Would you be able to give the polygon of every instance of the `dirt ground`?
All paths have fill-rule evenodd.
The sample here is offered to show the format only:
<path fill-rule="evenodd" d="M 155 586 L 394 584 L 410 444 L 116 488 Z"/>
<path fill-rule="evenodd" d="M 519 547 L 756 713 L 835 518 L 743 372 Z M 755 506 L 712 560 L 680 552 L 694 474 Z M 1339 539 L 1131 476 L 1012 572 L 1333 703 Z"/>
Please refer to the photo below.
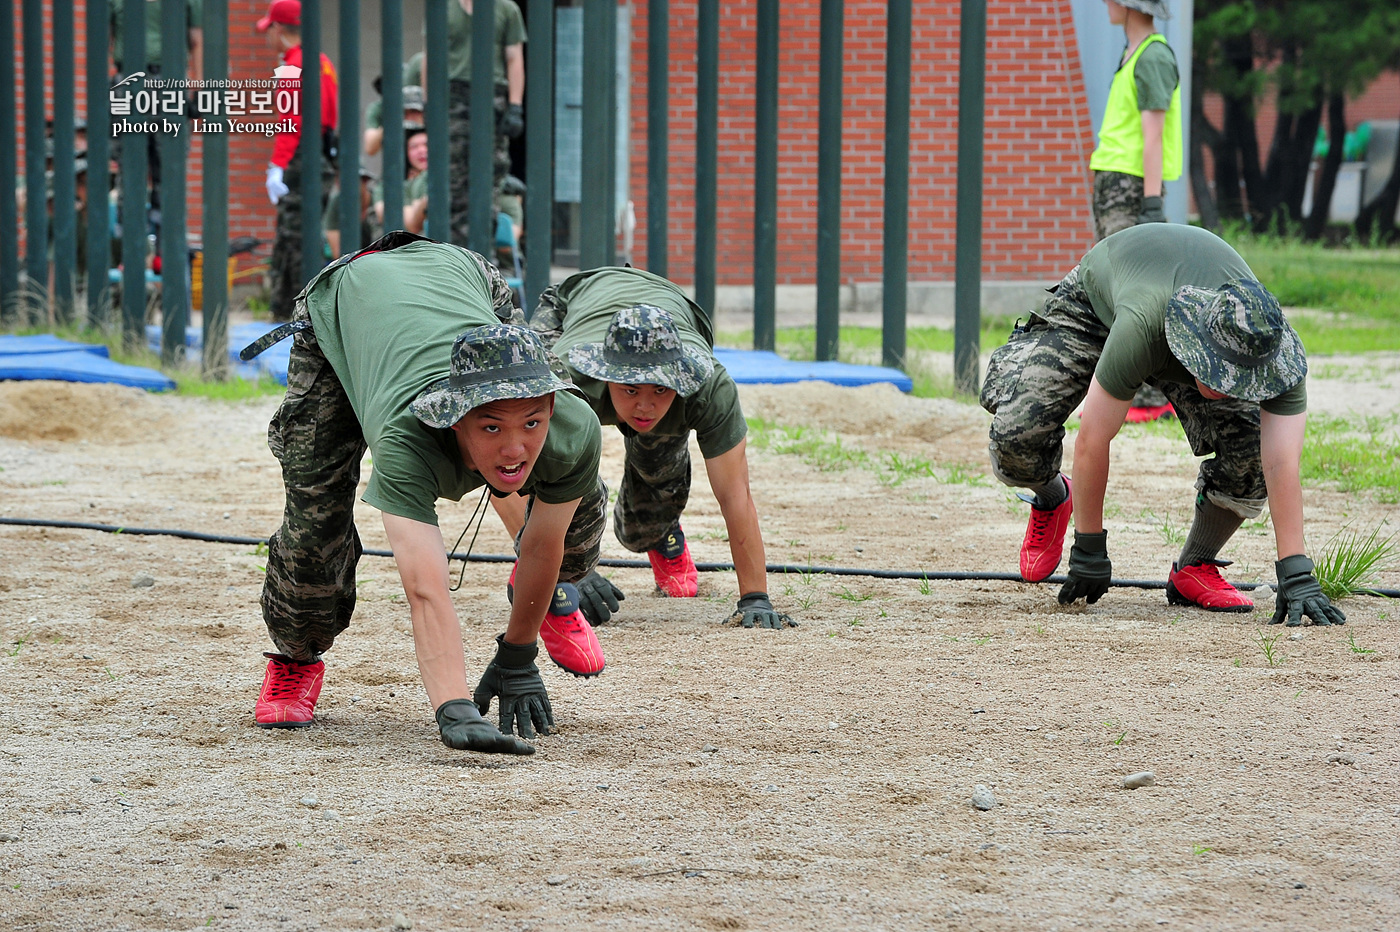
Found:
<path fill-rule="evenodd" d="M 1060 608 L 1052 586 L 803 575 L 770 578 L 773 601 L 802 621 L 799 629 L 755 632 L 720 625 L 737 593 L 732 573 L 703 574 L 698 600 L 663 600 L 644 569 L 609 572 L 629 596 L 620 615 L 599 631 L 609 668 L 590 682 L 544 667 L 560 727 L 529 759 L 454 753 L 440 744 L 414 661 L 407 608 L 391 559 L 363 558 L 356 621 L 330 653 L 316 724 L 305 731 L 261 731 L 250 714 L 269 646 L 258 608 L 262 558 L 252 546 L 0 525 L 0 927 L 8 929 L 878 929 L 1380 929 L 1400 927 L 1400 607 L 1379 598 L 1346 599 L 1346 628 L 1269 628 L 1267 594 L 1252 616 L 1169 608 L 1161 591 L 1116 588 L 1094 607 Z M 1027 510 L 986 475 L 984 414 L 965 404 L 814 385 L 744 389 L 747 412 L 781 424 L 831 430 L 847 447 L 933 460 L 936 475 L 896 483 L 862 466 L 824 471 L 799 456 L 755 448 L 750 463 L 771 562 L 938 571 L 1013 571 Z M 0 383 L 0 514 L 264 538 L 280 520 L 281 480 L 264 438 L 274 398 L 234 404 L 56 383 Z M 1191 511 L 1194 458 L 1171 431 L 1131 429 L 1117 442 L 1107 515 L 1116 577 L 1163 580 Z M 470 564 L 457 597 L 472 671 L 482 668 L 506 616 L 505 565 Z M 1309 488 L 1304 495 L 1313 551 L 1348 520 L 1365 527 L 1400 515 L 1371 496 Z M 1315 410 L 1395 409 L 1397 399 L 1338 362 L 1311 386 Z M 699 465 L 686 527 L 697 560 L 729 560 L 722 522 Z M 1272 535 L 1266 522 L 1249 522 L 1226 551 L 1235 581 L 1272 580 Z M 363 505 L 357 519 L 367 547 L 387 547 L 378 515 Z M 442 526 L 450 544 L 471 504 L 441 503 Z M 504 554 L 508 540 L 492 516 L 475 549 Z M 622 443 L 608 433 L 603 474 L 616 482 Z M 1147 769 L 1156 784 L 1127 791 L 1122 778 Z M 983 812 L 970 803 L 980 783 L 999 804 Z M 604 556 L 629 557 L 608 534 Z"/>

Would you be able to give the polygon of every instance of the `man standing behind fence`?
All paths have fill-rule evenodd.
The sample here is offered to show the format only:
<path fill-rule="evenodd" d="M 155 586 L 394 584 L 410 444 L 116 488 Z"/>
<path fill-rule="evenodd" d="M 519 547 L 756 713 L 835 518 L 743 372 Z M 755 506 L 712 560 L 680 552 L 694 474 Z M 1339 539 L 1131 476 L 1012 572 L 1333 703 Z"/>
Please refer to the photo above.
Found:
<path fill-rule="evenodd" d="M 449 140 L 451 241 L 458 246 L 468 247 L 468 200 L 473 19 L 472 0 L 450 0 L 447 5 L 448 15 Z M 512 0 L 494 0 L 493 74 L 496 126 L 493 168 L 493 195 L 498 195 L 510 166 L 509 140 L 523 134 L 524 122 L 522 105 L 525 85 L 523 46 L 526 41 L 525 27 L 519 6 Z"/>
<path fill-rule="evenodd" d="M 293 78 L 283 78 L 279 83 L 278 118 L 292 120 L 292 131 L 277 134 L 266 176 L 266 187 L 270 200 L 277 208 L 277 227 L 270 263 L 271 293 L 269 303 L 271 319 L 281 321 L 291 320 L 295 297 L 303 288 L 302 255 L 302 236 L 303 208 L 301 190 L 302 153 L 299 148 L 301 121 L 301 101 L 300 84 L 292 85 Z M 278 66 L 302 67 L 301 6 L 299 0 L 272 0 L 267 14 L 256 23 L 257 30 L 266 34 L 269 47 L 278 54 Z M 330 60 L 323 52 L 320 57 L 319 77 L 321 82 L 322 202 L 310 213 L 315 224 L 322 215 L 326 199 L 334 181 L 334 167 L 326 144 L 336 125 L 337 76 Z M 294 89 L 294 102 L 288 113 L 281 101 L 281 89 L 288 86 Z"/>

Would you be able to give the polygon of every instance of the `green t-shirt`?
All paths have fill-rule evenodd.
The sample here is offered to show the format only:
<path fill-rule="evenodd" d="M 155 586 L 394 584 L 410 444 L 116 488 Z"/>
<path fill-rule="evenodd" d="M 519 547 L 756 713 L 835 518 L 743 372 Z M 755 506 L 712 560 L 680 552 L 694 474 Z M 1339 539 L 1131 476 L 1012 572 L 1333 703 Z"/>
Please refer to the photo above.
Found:
<path fill-rule="evenodd" d="M 144 0 L 145 36 L 146 61 L 149 66 L 161 67 L 161 53 L 162 45 L 161 0 Z M 119 70 L 123 70 L 123 12 L 125 0 L 110 0 L 109 15 L 111 34 L 114 39 L 114 63 Z M 186 0 L 187 29 L 202 29 L 202 0 Z"/>
<path fill-rule="evenodd" d="M 472 77 L 472 16 L 463 10 L 460 0 L 447 0 L 448 56 L 448 76 L 450 80 L 470 81 Z M 507 83 L 505 51 L 508 46 L 523 44 L 527 39 L 523 18 L 518 5 L 512 0 L 496 0 L 494 7 L 495 33 L 495 60 L 493 64 L 494 83 L 501 86 Z"/>
<path fill-rule="evenodd" d="M 1258 280 L 1242 257 L 1224 241 L 1204 229 L 1181 224 L 1140 224 L 1105 238 L 1086 254 L 1080 264 L 1081 281 L 1097 317 L 1111 329 L 1094 374 L 1102 386 L 1114 399 L 1129 400 L 1148 376 L 1194 386 L 1195 378 L 1169 350 L 1165 331 L 1167 303 L 1176 291 L 1185 285 L 1215 289 L 1235 279 Z M 1264 410 L 1283 416 L 1306 411 L 1306 386 L 1302 381 L 1283 394 L 1260 404 Z"/>
<path fill-rule="evenodd" d="M 710 355 L 713 347 L 712 324 L 704 311 L 668 280 L 642 270 L 626 268 L 605 268 L 576 273 L 558 287 L 558 295 L 565 305 L 562 333 L 553 349 L 568 368 L 573 381 L 586 396 L 601 424 L 617 425 L 624 435 L 636 434 L 632 428 L 618 423 L 605 383 L 582 374 L 569 365 L 568 351 L 579 344 L 603 342 L 613 316 L 620 310 L 643 303 L 669 311 L 684 343 Z M 710 459 L 734 448 L 746 435 L 747 425 L 741 409 L 736 385 L 723 366 L 716 362 L 711 376 L 690 397 L 676 397 L 667 413 L 648 433 L 661 436 L 683 436 L 694 430 L 703 456 Z"/>
<path fill-rule="evenodd" d="M 1137 90 L 1138 106 L 1140 110 L 1156 110 L 1165 111 L 1169 108 L 1173 93 L 1179 82 L 1178 66 L 1173 52 L 1165 42 L 1148 42 L 1138 59 L 1134 69 L 1134 78 Z"/>
<path fill-rule="evenodd" d="M 407 407 L 428 385 L 448 375 L 451 345 L 459 334 L 474 326 L 498 324 L 485 274 L 464 249 L 429 241 L 416 241 L 392 250 L 370 253 L 326 269 L 310 286 L 306 300 L 318 343 L 343 385 L 373 457 L 373 471 L 363 500 L 384 512 L 436 525 L 435 500 L 440 497 L 455 500 L 485 484 L 484 477 L 464 464 L 453 431 L 428 428 Z M 546 442 L 523 490 L 545 503 L 556 504 L 577 500 L 596 485 L 601 451 L 601 430 L 587 404 L 574 395 L 558 392 Z"/>
<path fill-rule="evenodd" d="M 419 199 L 428 195 L 428 173 L 426 169 L 405 181 L 403 187 L 403 202 L 406 207 Z"/>

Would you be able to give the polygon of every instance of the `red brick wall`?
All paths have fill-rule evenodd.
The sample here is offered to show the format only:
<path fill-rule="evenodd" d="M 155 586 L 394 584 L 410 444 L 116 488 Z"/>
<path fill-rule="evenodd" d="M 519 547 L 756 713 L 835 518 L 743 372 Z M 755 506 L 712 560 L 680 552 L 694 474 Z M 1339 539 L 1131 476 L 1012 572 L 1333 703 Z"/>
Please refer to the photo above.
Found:
<path fill-rule="evenodd" d="M 1067 0 L 1037 6 L 994 0 L 988 4 L 983 273 L 992 280 L 1056 278 L 1092 243 L 1087 161 L 1092 148 L 1092 132 Z M 909 277 L 914 280 L 950 280 L 954 270 L 959 16 L 956 4 L 915 4 L 912 48 Z M 882 257 L 885 4 L 876 0 L 846 2 L 843 140 L 842 281 L 879 280 Z M 815 277 L 819 3 L 782 3 L 779 75 L 779 282 L 810 283 Z M 752 280 L 755 15 L 752 10 L 722 3 L 720 31 L 718 264 L 720 284 L 742 284 Z M 673 0 L 670 6 L 669 274 L 678 281 L 689 281 L 693 268 L 696 5 L 694 0 Z M 636 262 L 646 265 L 646 4 L 633 3 L 631 187 L 638 218 Z"/>

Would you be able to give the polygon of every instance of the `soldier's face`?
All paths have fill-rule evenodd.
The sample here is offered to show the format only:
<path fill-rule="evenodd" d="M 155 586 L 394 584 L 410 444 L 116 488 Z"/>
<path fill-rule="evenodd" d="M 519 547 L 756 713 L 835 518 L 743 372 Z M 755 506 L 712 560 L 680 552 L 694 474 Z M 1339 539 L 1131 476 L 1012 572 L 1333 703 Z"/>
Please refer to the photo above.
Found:
<path fill-rule="evenodd" d="M 465 464 L 481 474 L 494 489 L 507 492 L 519 491 L 527 481 L 545 443 L 554 404 L 554 395 L 535 398 L 503 400 L 473 409 L 453 427 Z"/>
<path fill-rule="evenodd" d="M 1126 22 L 1127 16 L 1127 11 L 1125 7 L 1113 0 L 1106 0 L 1106 4 L 1108 12 L 1109 20 L 1112 25 L 1122 25 Z"/>
<path fill-rule="evenodd" d="M 664 417 L 676 396 L 675 390 L 668 387 L 650 384 L 632 385 L 608 383 L 609 395 L 618 419 L 640 433 L 647 433 Z"/>

